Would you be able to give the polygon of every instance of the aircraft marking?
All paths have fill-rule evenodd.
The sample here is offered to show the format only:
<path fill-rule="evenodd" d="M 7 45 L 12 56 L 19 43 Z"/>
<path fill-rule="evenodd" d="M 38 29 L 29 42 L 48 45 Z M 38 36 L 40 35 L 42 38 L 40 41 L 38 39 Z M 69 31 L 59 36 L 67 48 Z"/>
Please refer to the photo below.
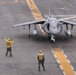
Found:
<path fill-rule="evenodd" d="M 54 53 L 55 57 L 56 58 L 58 63 L 59 63 L 60 67 L 63 72 L 64 75 L 76 75 L 73 67 L 70 62 L 67 58 L 63 51 L 59 48 L 55 48 L 51 51 Z"/>

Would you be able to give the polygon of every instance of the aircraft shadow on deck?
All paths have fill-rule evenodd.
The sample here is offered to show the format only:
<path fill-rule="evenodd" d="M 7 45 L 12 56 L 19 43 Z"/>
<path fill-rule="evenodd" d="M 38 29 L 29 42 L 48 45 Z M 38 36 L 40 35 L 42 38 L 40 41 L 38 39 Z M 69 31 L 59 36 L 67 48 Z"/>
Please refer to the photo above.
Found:
<path fill-rule="evenodd" d="M 27 40 L 34 42 L 38 42 L 41 43 L 39 42 L 43 43 L 41 42 L 46 43 L 47 41 L 52 44 L 53 43 L 49 37 L 48 39 L 47 35 L 43 36 L 45 35 L 39 35 L 35 36 L 32 34 L 31 33 L 30 37 L 28 37 L 28 34 L 18 34 L 17 36 L 16 34 L 14 38 L 18 39 L 22 40 L 20 39 Z M 76 39 L 76 37 L 74 35 L 72 38 L 62 34 L 63 35 L 60 34 L 55 36 L 56 42 L 54 43 L 65 43 L 69 42 L 70 44 L 71 41 Z"/>

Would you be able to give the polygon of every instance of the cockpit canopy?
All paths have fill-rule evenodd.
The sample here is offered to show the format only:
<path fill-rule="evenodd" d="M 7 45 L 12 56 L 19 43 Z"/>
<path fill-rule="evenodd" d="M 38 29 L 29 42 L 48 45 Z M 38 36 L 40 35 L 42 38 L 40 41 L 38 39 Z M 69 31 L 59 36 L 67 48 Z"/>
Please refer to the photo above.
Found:
<path fill-rule="evenodd" d="M 51 18 L 50 20 L 50 24 L 52 27 L 56 27 L 58 23 L 58 22 L 56 18 Z"/>

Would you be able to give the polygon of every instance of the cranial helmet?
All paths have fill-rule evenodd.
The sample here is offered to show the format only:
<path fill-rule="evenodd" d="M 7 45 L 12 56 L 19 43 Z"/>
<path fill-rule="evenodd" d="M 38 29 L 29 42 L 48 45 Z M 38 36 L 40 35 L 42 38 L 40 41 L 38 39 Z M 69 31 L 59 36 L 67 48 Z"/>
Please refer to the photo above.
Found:
<path fill-rule="evenodd" d="M 8 38 L 9 41 L 12 41 L 13 39 Z"/>
<path fill-rule="evenodd" d="M 7 39 L 10 41 L 10 38 Z"/>
<path fill-rule="evenodd" d="M 42 50 L 40 50 L 39 53 L 42 53 Z"/>

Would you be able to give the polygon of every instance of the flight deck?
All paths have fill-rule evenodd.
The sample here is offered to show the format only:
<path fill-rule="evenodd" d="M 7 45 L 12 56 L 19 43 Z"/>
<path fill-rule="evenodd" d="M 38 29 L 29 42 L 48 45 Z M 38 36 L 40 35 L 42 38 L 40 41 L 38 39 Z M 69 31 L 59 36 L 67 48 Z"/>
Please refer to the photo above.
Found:
<path fill-rule="evenodd" d="M 55 17 L 70 21 L 76 22 L 76 7 L 75 5 L 76 1 L 74 0 L 71 1 L 71 0 L 35 0 L 0 0 L 0 75 L 76 75 L 76 29 L 75 25 L 72 32 L 73 36 L 72 38 L 68 37 L 62 32 L 58 35 L 54 38 L 56 38 L 56 42 L 54 43 L 52 43 L 50 39 L 48 39 L 46 34 L 41 30 L 41 25 L 37 26 L 38 31 L 39 31 L 37 36 L 34 36 L 33 33 L 34 26 L 31 26 L 30 38 L 28 37 L 29 31 L 28 26 L 24 27 L 13 28 L 13 25 L 26 22 L 37 20 L 40 20 L 44 18 L 44 16 L 48 15 L 49 13 L 49 4 L 50 6 L 50 14 Z M 12 51 L 13 57 L 10 57 L 8 54 L 7 58 L 5 55 L 6 51 L 6 44 L 2 37 L 8 38 L 12 38 L 14 40 L 14 44 L 12 46 Z M 39 50 L 42 50 L 45 56 L 45 71 L 42 70 L 42 67 L 40 73 L 38 70 L 38 66 L 37 57 Z M 65 31 L 65 26 L 64 29 Z"/>

